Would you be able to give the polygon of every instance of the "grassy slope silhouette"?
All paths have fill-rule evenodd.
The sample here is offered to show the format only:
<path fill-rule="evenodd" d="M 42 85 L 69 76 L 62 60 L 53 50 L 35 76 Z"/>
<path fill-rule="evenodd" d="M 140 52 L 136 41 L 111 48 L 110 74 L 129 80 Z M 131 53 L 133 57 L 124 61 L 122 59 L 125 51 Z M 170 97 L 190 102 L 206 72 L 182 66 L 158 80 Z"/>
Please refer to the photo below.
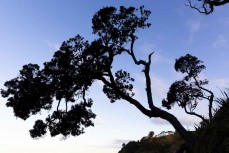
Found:
<path fill-rule="evenodd" d="M 195 143 L 195 144 L 190 151 L 190 153 L 229 153 L 229 98 L 228 94 L 224 93 L 226 97 L 222 98 L 219 98 L 218 101 L 219 107 L 215 112 L 213 119 L 211 123 L 207 124 L 200 123 L 200 124 L 197 128 L 196 126 L 196 131 L 193 131 L 193 132 L 197 139 Z M 125 145 L 123 147 L 119 152 L 120 153 L 176 153 L 176 152 L 180 146 L 184 141 L 179 135 L 179 134 L 175 132 L 174 134 L 165 135 L 157 137 L 158 136 L 144 137 L 139 141 L 135 142 L 136 141 L 132 141 Z"/>

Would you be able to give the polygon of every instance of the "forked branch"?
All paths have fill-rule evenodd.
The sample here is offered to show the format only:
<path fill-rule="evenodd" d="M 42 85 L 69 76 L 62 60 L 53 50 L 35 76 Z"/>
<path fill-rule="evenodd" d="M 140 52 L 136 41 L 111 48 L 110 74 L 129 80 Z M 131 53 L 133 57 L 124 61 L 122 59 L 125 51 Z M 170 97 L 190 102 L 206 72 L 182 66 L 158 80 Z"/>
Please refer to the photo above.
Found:
<path fill-rule="evenodd" d="M 214 11 L 214 7 L 217 6 L 221 6 L 227 4 L 225 3 L 229 3 L 229 0 L 197 0 L 200 1 L 202 4 L 201 3 L 199 8 L 197 5 L 198 4 L 194 4 L 190 1 L 192 0 L 187 0 L 188 3 L 186 4 L 185 5 L 190 7 L 196 10 L 200 13 L 205 14 L 207 15 L 212 13 Z"/>
<path fill-rule="evenodd" d="M 202 116 L 192 111 L 191 113 L 191 111 L 187 111 L 186 105 L 184 108 L 186 113 L 190 115 L 193 115 L 199 117 L 201 119 L 203 119 L 201 120 L 205 122 L 208 123 L 208 120 L 206 119 Z"/>
<path fill-rule="evenodd" d="M 139 109 L 142 113 L 149 117 L 153 117 L 151 115 L 151 111 L 147 109 L 136 100 L 122 92 L 122 91 L 119 90 L 115 83 L 110 82 L 106 79 L 103 77 L 102 77 L 98 80 L 100 80 L 106 85 L 110 87 L 115 90 L 116 93 L 119 94 L 122 98 L 123 99 L 129 102 Z"/>
<path fill-rule="evenodd" d="M 209 120 L 211 121 L 213 117 L 212 112 L 213 103 L 214 99 L 214 93 L 211 91 L 201 86 L 195 76 L 194 78 L 195 82 L 197 86 L 197 87 L 206 92 L 210 94 L 209 99 L 208 97 L 209 104 L 208 108 L 209 106 Z"/>
<path fill-rule="evenodd" d="M 146 89 L 148 104 L 150 109 L 153 110 L 155 106 L 154 107 L 153 101 L 151 87 L 151 80 L 149 72 L 150 72 L 151 59 L 151 55 L 152 56 L 154 52 L 150 53 L 148 56 L 148 61 L 141 60 L 137 60 L 135 55 L 134 52 L 134 48 L 133 50 L 135 39 L 136 39 L 132 34 L 131 36 L 131 41 L 130 50 L 127 51 L 127 53 L 131 56 L 133 60 L 136 65 L 143 65 L 144 67 L 143 71 L 145 75 L 146 81 Z"/>

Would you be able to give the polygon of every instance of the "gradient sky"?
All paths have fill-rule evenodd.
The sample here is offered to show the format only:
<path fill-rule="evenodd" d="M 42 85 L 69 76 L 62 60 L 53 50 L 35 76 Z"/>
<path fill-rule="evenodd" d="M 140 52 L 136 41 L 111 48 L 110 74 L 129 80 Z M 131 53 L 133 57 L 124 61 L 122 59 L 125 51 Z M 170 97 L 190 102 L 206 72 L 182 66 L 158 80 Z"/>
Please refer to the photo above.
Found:
<path fill-rule="evenodd" d="M 151 69 L 152 85 L 154 100 L 157 106 L 161 107 L 161 101 L 165 96 L 171 83 L 180 78 L 182 76 L 174 71 L 173 66 L 175 59 L 188 53 L 196 56 L 205 63 L 207 69 L 202 73 L 202 77 L 207 78 L 210 82 L 209 88 L 217 93 L 222 89 L 229 87 L 229 63 L 228 59 L 229 55 L 229 5 L 217 8 L 214 13 L 208 16 L 200 14 L 184 5 L 185 0 L 162 0 L 143 0 L 139 1 L 133 0 L 126 1 L 108 0 L 39 0 L 0 0 L 0 69 L 1 74 L 0 79 L 0 88 L 3 88 L 4 82 L 17 76 L 19 71 L 24 64 L 35 63 L 42 65 L 43 62 L 50 60 L 53 54 L 58 48 L 62 42 L 78 34 L 82 35 L 87 40 L 92 40 L 96 38 L 92 33 L 91 24 L 91 20 L 94 13 L 105 6 L 114 6 L 118 7 L 121 5 L 138 7 L 143 5 L 152 12 L 149 20 L 152 24 L 151 28 L 144 30 L 140 30 L 138 34 L 139 38 L 136 44 L 135 49 L 139 58 L 146 58 L 151 51 L 155 52 Z M 14 117 L 12 109 L 5 107 L 6 99 L 0 98 L 0 152 L 5 153 L 47 153 L 118 153 L 123 142 L 127 142 L 131 140 L 138 140 L 149 133 L 149 131 L 153 131 L 157 134 L 162 131 L 175 130 L 167 122 L 157 119 L 149 119 L 128 103 L 124 101 L 118 101 L 112 105 L 101 90 L 102 86 L 100 82 L 96 82 L 92 87 L 89 94 L 94 100 L 93 111 L 98 115 L 94 121 L 96 126 L 85 129 L 85 134 L 78 137 L 71 137 L 62 141 L 60 136 L 52 138 L 48 135 L 45 137 L 34 141 L 30 136 L 28 130 L 32 128 L 34 121 L 39 118 L 44 118 L 47 112 L 42 112 L 38 115 L 30 118 L 25 122 L 18 118 Z M 145 106 L 144 78 L 141 72 L 141 68 L 136 68 L 125 55 L 116 60 L 115 69 L 123 68 L 129 70 L 136 79 L 134 89 L 136 94 L 135 98 L 141 100 Z M 175 114 L 187 129 L 193 129 L 194 123 L 198 123 L 198 119 L 194 117 L 186 116 L 181 109 L 176 107 L 169 112 Z M 207 112 L 205 105 L 201 105 L 197 111 L 204 114 Z"/>

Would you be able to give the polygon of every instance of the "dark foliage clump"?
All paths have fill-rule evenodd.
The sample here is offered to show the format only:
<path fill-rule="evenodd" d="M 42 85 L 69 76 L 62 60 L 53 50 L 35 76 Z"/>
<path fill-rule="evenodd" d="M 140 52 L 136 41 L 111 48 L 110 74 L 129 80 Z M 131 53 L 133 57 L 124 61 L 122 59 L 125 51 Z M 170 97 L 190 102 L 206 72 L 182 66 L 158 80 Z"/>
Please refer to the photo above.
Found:
<path fill-rule="evenodd" d="M 215 113 L 212 122 L 208 124 L 202 122 L 196 129 L 196 137 L 197 137 L 195 146 L 194 147 L 194 153 L 228 153 L 229 151 L 229 102 L 229 98 L 226 93 L 224 93 L 226 97 L 217 99 L 218 105 L 219 103 L 219 108 L 215 110 Z"/>

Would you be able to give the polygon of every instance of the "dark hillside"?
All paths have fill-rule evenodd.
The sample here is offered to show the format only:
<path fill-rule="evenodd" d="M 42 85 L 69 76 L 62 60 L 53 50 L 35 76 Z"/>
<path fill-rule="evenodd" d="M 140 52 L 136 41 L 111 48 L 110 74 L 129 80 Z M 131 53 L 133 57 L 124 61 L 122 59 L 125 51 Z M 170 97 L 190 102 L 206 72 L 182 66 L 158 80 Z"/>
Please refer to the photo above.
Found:
<path fill-rule="evenodd" d="M 229 99 L 227 95 L 225 98 L 218 99 L 219 107 L 215 112 L 213 119 L 211 123 L 207 124 L 200 123 L 199 127 L 193 133 L 197 139 L 195 144 L 191 149 L 193 153 L 229 153 Z M 162 132 L 162 134 L 157 136 L 153 136 L 153 132 L 150 132 L 148 136 L 143 138 L 138 142 L 132 141 L 125 145 L 123 147 L 118 153 L 176 153 L 176 152 L 180 145 L 184 142 L 182 138 L 176 133 L 166 132 Z"/>
<path fill-rule="evenodd" d="M 180 134 L 174 133 L 170 134 L 166 133 L 166 135 L 157 136 L 153 137 L 152 134 L 150 137 L 150 133 L 147 137 L 144 137 L 139 141 L 136 142 L 134 141 L 129 142 L 128 144 L 123 147 L 119 153 L 175 153 L 177 149 L 183 143 L 183 139 L 178 135 Z"/>
<path fill-rule="evenodd" d="M 220 107 L 219 108 L 215 113 L 213 120 L 211 123 L 206 125 L 202 124 L 196 131 L 197 140 L 196 145 L 194 149 L 194 153 L 229 153 L 229 100 L 228 95 L 227 97 L 223 99 L 224 98 L 219 99 L 219 103 Z"/>

